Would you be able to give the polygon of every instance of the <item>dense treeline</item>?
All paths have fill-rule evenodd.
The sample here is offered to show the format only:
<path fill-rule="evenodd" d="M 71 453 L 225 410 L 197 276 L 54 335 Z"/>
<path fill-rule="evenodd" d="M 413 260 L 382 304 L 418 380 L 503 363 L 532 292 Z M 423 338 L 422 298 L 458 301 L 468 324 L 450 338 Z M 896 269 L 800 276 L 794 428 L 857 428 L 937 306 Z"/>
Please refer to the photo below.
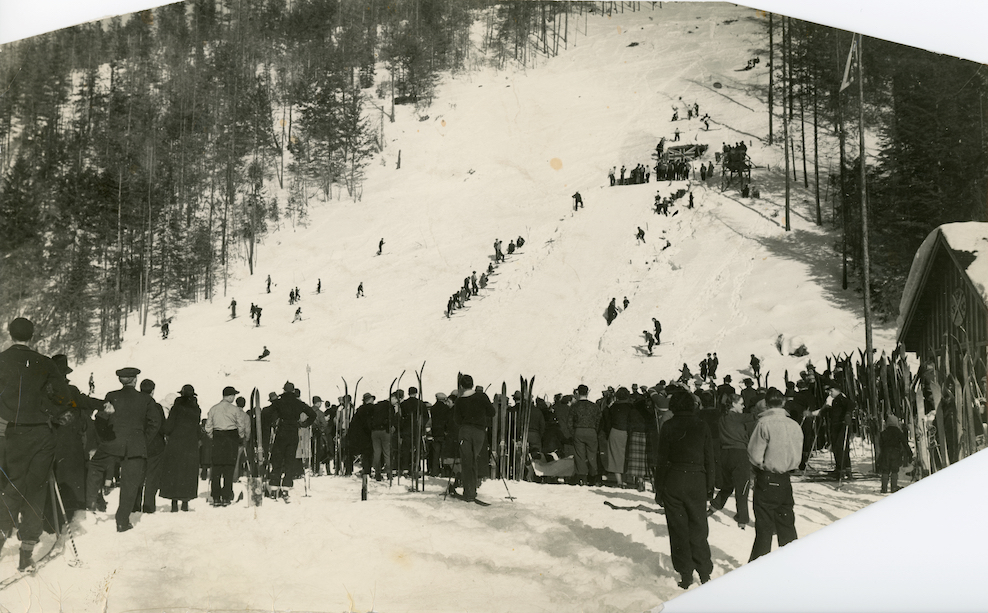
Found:
<path fill-rule="evenodd" d="M 865 137 L 868 151 L 866 166 L 872 289 L 875 308 L 886 317 L 895 317 L 906 277 L 917 247 L 933 228 L 948 222 L 988 219 L 988 134 L 985 130 L 984 98 L 988 90 L 988 74 L 980 64 L 866 37 L 863 44 Z M 838 152 L 822 151 L 810 164 L 828 156 L 836 161 L 829 169 L 833 179 L 829 189 L 825 184 L 817 189 L 817 221 L 822 224 L 822 210 L 833 207 L 832 221 L 841 229 L 842 241 L 835 246 L 839 255 L 846 254 L 847 267 L 860 283 L 863 267 L 859 149 L 859 102 L 857 81 L 840 93 L 852 37 L 850 33 L 774 15 L 765 38 L 772 37 L 774 138 L 782 138 L 779 118 L 788 123 L 791 179 L 809 187 L 817 175 L 804 157 L 801 164 L 795 152 L 814 153 L 817 130 L 844 136 Z"/>
<path fill-rule="evenodd" d="M 642 9 L 642 2 L 493 2 L 486 0 L 191 0 L 128 16 L 75 27 L 6 45 L 0 58 L 0 312 L 24 314 L 38 322 L 43 348 L 82 357 L 118 347 L 128 327 L 142 331 L 167 319 L 178 303 L 211 299 L 224 290 L 230 264 L 246 262 L 251 273 L 266 232 L 284 224 L 305 223 L 310 197 L 360 199 L 365 166 L 384 145 L 386 125 L 395 120 L 395 104 L 429 105 L 441 73 L 484 62 L 529 64 L 556 54 L 586 34 L 588 14 Z M 878 159 L 868 166 L 874 292 L 877 306 L 892 315 L 915 248 L 941 222 L 986 218 L 986 163 L 983 97 L 988 84 L 980 65 L 866 38 L 865 119 Z M 819 186 L 818 176 L 843 177 L 817 191 L 817 220 L 826 210 L 847 239 L 844 251 L 851 274 L 862 274 L 855 87 L 838 92 L 851 34 L 773 15 L 766 33 L 773 79 L 768 98 L 774 115 L 769 139 L 787 138 L 792 179 Z M 827 150 L 806 160 L 822 134 L 846 134 L 841 154 Z M 470 40 L 473 24 L 483 25 L 483 36 Z M 819 165 L 825 156 L 842 162 Z"/>

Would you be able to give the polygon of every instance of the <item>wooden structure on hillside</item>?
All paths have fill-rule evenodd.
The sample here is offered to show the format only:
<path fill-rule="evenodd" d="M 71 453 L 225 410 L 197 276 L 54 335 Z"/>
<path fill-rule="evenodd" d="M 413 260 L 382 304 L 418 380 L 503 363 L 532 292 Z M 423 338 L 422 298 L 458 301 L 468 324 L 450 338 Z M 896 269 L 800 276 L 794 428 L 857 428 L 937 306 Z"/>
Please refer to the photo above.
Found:
<path fill-rule="evenodd" d="M 905 350 L 917 354 L 920 362 L 920 375 L 915 392 L 925 414 L 934 416 L 929 437 L 933 469 L 944 467 L 985 446 L 985 401 L 988 340 L 988 223 L 966 222 L 943 225 L 934 230 L 917 251 L 902 297 L 897 340 Z"/>

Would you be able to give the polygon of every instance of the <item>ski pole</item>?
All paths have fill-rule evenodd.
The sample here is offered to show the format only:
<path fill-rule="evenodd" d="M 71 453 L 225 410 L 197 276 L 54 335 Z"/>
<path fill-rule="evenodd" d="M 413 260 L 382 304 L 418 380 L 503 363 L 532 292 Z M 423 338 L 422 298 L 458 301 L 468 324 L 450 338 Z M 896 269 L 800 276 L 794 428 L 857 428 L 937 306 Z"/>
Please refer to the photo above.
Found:
<path fill-rule="evenodd" d="M 513 502 L 515 498 L 511 495 L 505 479 L 503 475 L 504 474 L 500 475 L 502 483 L 503 483 L 506 489 L 508 495 L 507 498 Z M 489 450 L 491 454 L 492 460 L 493 458 L 493 451 Z"/>
<path fill-rule="evenodd" d="M 69 562 L 69 566 L 77 567 L 81 566 L 82 562 L 79 558 L 76 545 L 71 530 L 71 525 L 67 516 L 62 498 L 55 478 L 54 471 L 50 470 L 50 478 L 56 497 L 59 507 L 65 520 L 65 532 L 68 537 L 73 550 L 74 560 Z"/>

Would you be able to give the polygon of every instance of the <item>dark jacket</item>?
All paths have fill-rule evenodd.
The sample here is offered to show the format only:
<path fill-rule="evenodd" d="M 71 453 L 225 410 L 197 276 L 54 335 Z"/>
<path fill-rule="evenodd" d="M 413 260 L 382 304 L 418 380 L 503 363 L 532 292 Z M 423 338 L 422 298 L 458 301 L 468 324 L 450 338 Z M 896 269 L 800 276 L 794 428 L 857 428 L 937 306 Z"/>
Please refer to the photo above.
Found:
<path fill-rule="evenodd" d="M 97 420 L 105 419 L 114 432 L 114 439 L 101 443 L 101 450 L 108 454 L 124 458 L 146 458 L 148 454 L 148 446 L 151 439 L 158 431 L 161 426 L 161 412 L 150 395 L 142 393 L 131 386 L 125 386 L 121 389 L 107 393 L 106 400 L 114 406 L 114 413 L 106 417 L 97 414 Z"/>
<path fill-rule="evenodd" d="M 430 407 L 431 421 L 431 434 L 435 440 L 445 440 L 448 435 L 448 431 L 451 413 L 450 407 L 444 402 L 437 402 Z"/>
<path fill-rule="evenodd" d="M 756 422 L 755 417 L 749 413 L 740 413 L 729 411 L 719 419 L 718 427 L 721 449 L 739 449 L 746 450 Z"/>
<path fill-rule="evenodd" d="M 49 417 L 56 417 L 69 410 L 70 392 L 65 378 L 51 359 L 21 344 L 14 344 L 0 354 L 0 417 L 6 421 L 24 425 L 48 423 Z"/>
<path fill-rule="evenodd" d="M 375 404 L 364 404 L 356 409 L 349 425 L 347 432 L 347 438 L 350 455 L 359 455 L 372 452 L 373 446 L 371 435 L 371 414 Z"/>
<path fill-rule="evenodd" d="M 658 461 L 656 477 L 656 492 L 663 491 L 666 476 L 670 470 L 705 473 L 707 492 L 714 488 L 716 475 L 713 444 L 709 429 L 702 419 L 696 415 L 688 413 L 676 413 L 662 428 L 658 445 Z"/>
<path fill-rule="evenodd" d="M 176 500 L 191 500 L 197 497 L 199 458 L 199 445 L 201 410 L 195 397 L 182 396 L 176 399 L 162 428 L 162 433 L 168 436 L 162 461 L 162 469 L 159 495 L 164 498 Z"/>
<path fill-rule="evenodd" d="M 576 428 L 588 428 L 596 430 L 600 422 L 601 416 L 601 409 L 599 405 L 583 398 L 575 402 L 569 409 L 569 430 L 571 438 Z"/>
<path fill-rule="evenodd" d="M 901 466 L 912 461 L 913 455 L 905 435 L 899 427 L 891 425 L 882 430 L 879 441 L 880 451 L 877 463 L 879 473 L 897 471 Z"/>
<path fill-rule="evenodd" d="M 496 412 L 489 398 L 485 393 L 466 393 L 456 398 L 453 409 L 453 419 L 458 426 L 469 425 L 482 429 L 486 429 L 489 422 Z"/>
<path fill-rule="evenodd" d="M 371 411 L 370 423 L 372 431 L 379 430 L 390 430 L 395 424 L 395 415 L 394 410 L 389 400 L 383 400 L 372 405 L 373 407 Z"/>
<path fill-rule="evenodd" d="M 309 427 L 316 419 L 315 410 L 307 404 L 303 402 L 292 393 L 285 393 L 262 410 L 262 423 L 269 423 L 276 424 L 277 430 L 277 436 L 282 436 L 283 432 L 294 431 L 297 439 L 299 428 Z M 304 420 L 298 421 L 303 412 L 306 416 Z"/>
<path fill-rule="evenodd" d="M 608 430 L 615 430 L 628 431 L 628 419 L 632 404 L 628 401 L 617 401 L 608 408 L 606 413 L 607 419 Z"/>
<path fill-rule="evenodd" d="M 157 419 L 159 426 L 157 430 L 152 435 L 148 443 L 147 453 L 149 457 L 156 456 L 164 452 L 166 443 L 164 433 L 162 430 L 165 420 L 163 409 L 160 404 L 154 402 L 152 397 L 153 406 L 151 410 L 157 414 Z"/>

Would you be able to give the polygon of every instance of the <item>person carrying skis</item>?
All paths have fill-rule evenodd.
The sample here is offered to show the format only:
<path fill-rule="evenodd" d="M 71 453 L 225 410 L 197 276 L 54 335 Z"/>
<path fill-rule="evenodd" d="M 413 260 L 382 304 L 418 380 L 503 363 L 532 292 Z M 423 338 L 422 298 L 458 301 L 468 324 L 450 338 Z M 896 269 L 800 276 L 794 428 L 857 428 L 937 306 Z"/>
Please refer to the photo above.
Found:
<path fill-rule="evenodd" d="M 750 562 L 771 551 L 773 535 L 777 535 L 779 548 L 798 538 L 795 527 L 794 504 L 789 472 L 798 466 L 802 447 L 803 435 L 798 425 L 788 415 L 783 407 L 784 397 L 778 389 L 770 388 L 766 394 L 766 411 L 761 414 L 752 433 L 747 448 L 748 458 L 754 471 L 753 502 L 756 534 L 749 560 Z"/>
<path fill-rule="evenodd" d="M 236 317 L 236 303 L 237 305 L 235 298 L 231 301 L 230 305 L 231 313 L 231 319 L 235 319 Z"/>
<path fill-rule="evenodd" d="M 453 410 L 453 422 L 459 425 L 458 439 L 462 470 L 461 476 L 463 490 L 462 499 L 469 502 L 476 502 L 478 481 L 478 467 L 482 464 L 487 425 L 496 413 L 495 408 L 485 393 L 475 391 L 473 377 L 467 374 L 460 374 L 457 381 L 458 391 Z"/>
<path fill-rule="evenodd" d="M 270 353 L 270 352 L 266 346 L 263 346 L 263 350 L 262 352 L 257 359 L 259 361 L 264 359 L 271 354 Z"/>

